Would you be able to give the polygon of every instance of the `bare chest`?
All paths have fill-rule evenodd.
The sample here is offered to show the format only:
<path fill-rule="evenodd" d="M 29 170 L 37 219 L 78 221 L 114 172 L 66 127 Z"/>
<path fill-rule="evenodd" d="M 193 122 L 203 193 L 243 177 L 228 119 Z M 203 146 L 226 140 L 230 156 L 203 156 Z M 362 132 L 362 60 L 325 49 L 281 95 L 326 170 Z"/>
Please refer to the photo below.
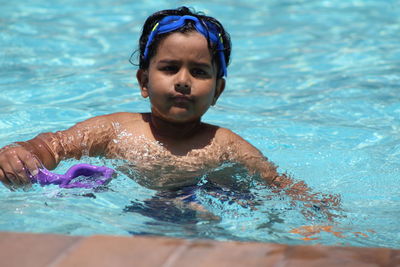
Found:
<path fill-rule="evenodd" d="M 108 157 L 126 160 L 129 169 L 135 171 L 135 180 L 149 188 L 160 188 L 177 187 L 196 184 L 204 174 L 218 166 L 227 157 L 225 151 L 212 140 L 209 144 L 203 147 L 190 150 L 183 155 L 177 155 L 173 153 L 162 144 L 158 142 L 150 140 L 143 136 L 125 135 L 115 139 L 109 144 L 107 153 Z"/>

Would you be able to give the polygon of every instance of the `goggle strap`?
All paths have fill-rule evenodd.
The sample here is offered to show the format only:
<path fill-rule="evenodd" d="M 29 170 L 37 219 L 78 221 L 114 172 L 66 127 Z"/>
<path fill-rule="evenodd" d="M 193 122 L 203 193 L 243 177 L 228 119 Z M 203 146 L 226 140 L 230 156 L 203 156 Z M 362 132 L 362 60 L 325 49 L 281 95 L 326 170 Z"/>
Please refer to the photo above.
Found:
<path fill-rule="evenodd" d="M 207 27 L 211 27 L 209 30 L 203 26 L 201 21 L 197 18 L 189 15 L 183 16 L 167 16 L 162 19 L 154 25 L 146 43 L 145 50 L 143 55 L 145 59 L 148 57 L 149 47 L 153 41 L 155 35 L 170 32 L 175 30 L 185 25 L 186 20 L 191 20 L 195 22 L 195 26 L 196 30 L 209 40 L 216 43 L 221 65 L 220 70 L 223 76 L 227 76 L 226 63 L 225 61 L 223 39 L 221 33 L 217 35 L 210 31 L 213 27 L 215 32 L 216 28 L 211 25 L 207 24 Z M 169 24 L 159 25 L 165 22 Z M 176 18 L 178 20 L 172 21 L 172 20 Z M 172 22 L 169 22 L 170 19 Z"/>

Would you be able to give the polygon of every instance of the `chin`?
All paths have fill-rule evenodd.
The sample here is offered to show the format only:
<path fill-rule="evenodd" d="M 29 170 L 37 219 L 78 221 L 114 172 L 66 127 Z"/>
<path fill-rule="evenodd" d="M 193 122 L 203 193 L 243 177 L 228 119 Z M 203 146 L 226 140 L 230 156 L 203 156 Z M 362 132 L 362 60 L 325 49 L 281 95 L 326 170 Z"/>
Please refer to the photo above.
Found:
<path fill-rule="evenodd" d="M 195 116 L 187 114 L 177 113 L 173 113 L 175 114 L 169 114 L 168 116 L 164 117 L 164 119 L 170 122 L 180 124 L 189 123 L 193 122 L 198 121 L 201 119 L 201 116 Z"/>
<path fill-rule="evenodd" d="M 162 112 L 164 113 L 158 112 L 153 112 L 153 114 L 167 122 L 179 124 L 191 123 L 192 122 L 200 121 L 202 113 L 201 115 L 197 115 L 192 113 L 185 109 L 171 109 L 173 110 L 169 110 L 169 112 Z"/>
<path fill-rule="evenodd" d="M 172 123 L 179 124 L 191 123 L 192 122 L 198 121 L 201 119 L 199 118 L 188 118 L 182 117 L 184 118 L 180 117 L 179 118 L 175 117 L 171 117 L 173 118 L 169 117 L 171 118 L 167 118 L 168 121 Z"/>

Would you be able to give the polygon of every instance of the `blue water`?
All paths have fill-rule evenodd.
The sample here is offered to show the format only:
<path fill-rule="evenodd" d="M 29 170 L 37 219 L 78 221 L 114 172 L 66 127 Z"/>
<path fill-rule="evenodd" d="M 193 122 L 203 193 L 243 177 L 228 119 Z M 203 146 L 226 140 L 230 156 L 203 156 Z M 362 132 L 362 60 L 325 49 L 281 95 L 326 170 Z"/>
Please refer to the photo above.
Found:
<path fill-rule="evenodd" d="M 19 140 L 29 139 L 41 132 L 63 129 L 92 116 L 119 111 L 143 112 L 149 109 L 147 101 L 141 98 L 135 79 L 135 67 L 128 63 L 129 56 L 135 49 L 142 23 L 149 14 L 159 9 L 188 5 L 217 17 L 231 34 L 233 45 L 232 63 L 228 70 L 227 87 L 218 104 L 207 113 L 203 120 L 232 129 L 256 146 L 284 172 L 304 181 L 316 191 L 340 195 L 342 204 L 341 216 L 332 222 L 321 216 L 306 217 L 283 196 L 273 196 L 264 188 L 255 188 L 253 194 L 259 203 L 256 210 L 236 203 L 229 194 L 213 195 L 206 191 L 198 191 L 198 200 L 208 210 L 220 217 L 220 221 L 196 218 L 190 209 L 176 207 L 156 198 L 156 192 L 140 186 L 122 174 L 102 190 L 66 190 L 55 186 L 43 187 L 36 186 L 28 191 L 10 192 L 0 185 L 0 230 L 73 234 L 161 235 L 191 238 L 210 238 L 220 240 L 241 240 L 298 244 L 317 244 L 400 248 L 400 185 L 400 45 L 400 0 L 338 0 L 312 1 L 308 0 L 140 1 L 91 0 L 87 1 L 0 1 L 0 146 Z M 335 232 L 324 231 L 306 236 L 293 229 L 323 225 Z M 118 162 L 86 158 L 84 162 L 117 166 Z M 61 173 L 77 161 L 71 160 L 61 164 L 56 170 Z M 307 242 L 304 237 L 315 239 Z"/>

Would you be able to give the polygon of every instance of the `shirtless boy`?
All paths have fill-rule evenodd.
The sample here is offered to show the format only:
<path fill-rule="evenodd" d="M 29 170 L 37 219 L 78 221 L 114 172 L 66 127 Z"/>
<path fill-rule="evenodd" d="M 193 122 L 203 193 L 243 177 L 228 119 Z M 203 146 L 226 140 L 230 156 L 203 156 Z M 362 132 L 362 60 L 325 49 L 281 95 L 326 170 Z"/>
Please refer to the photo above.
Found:
<path fill-rule="evenodd" d="M 85 155 L 127 160 L 143 174 L 140 183 L 152 189 L 172 189 L 196 184 L 202 175 L 225 162 L 233 162 L 241 164 L 248 169 L 250 173 L 258 174 L 268 185 L 279 190 L 283 190 L 294 199 L 305 199 L 320 203 L 320 199 L 315 199 L 303 182 L 294 183 L 293 179 L 277 173 L 276 166 L 267 160 L 258 149 L 230 130 L 202 122 L 201 118 L 210 107 L 215 104 L 225 89 L 226 68 L 229 62 L 231 49 L 230 37 L 219 22 L 213 18 L 191 12 L 188 8 L 183 7 L 178 9 L 158 11 L 146 20 L 139 42 L 139 69 L 136 76 L 139 83 L 142 97 L 150 99 L 151 113 L 134 113 L 124 112 L 94 117 L 79 123 L 66 130 L 50 133 L 43 133 L 32 139 L 24 142 L 19 142 L 3 148 L 0 153 L 0 181 L 12 189 L 30 184 L 29 174 L 35 175 L 42 166 L 52 170 L 64 159 L 81 157 Z"/>

